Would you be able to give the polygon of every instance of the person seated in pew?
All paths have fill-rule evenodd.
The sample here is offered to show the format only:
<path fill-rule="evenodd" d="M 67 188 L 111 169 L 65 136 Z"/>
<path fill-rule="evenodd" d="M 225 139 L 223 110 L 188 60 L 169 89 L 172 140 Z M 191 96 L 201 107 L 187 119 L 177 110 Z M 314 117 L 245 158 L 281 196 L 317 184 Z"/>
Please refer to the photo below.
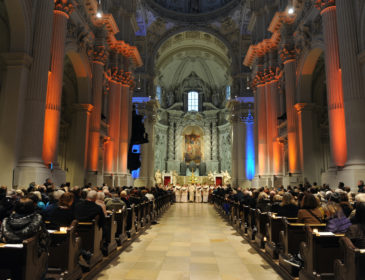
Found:
<path fill-rule="evenodd" d="M 5 186 L 0 186 L 0 225 L 4 218 L 9 216 L 10 215 L 14 205 L 13 204 L 13 200 L 9 197 L 7 195 L 7 187 Z"/>
<path fill-rule="evenodd" d="M 269 204 L 268 206 L 269 201 L 269 197 L 266 193 L 262 191 L 259 195 L 257 201 L 256 205 L 256 209 L 258 209 L 262 212 L 267 212 L 269 209 Z"/>
<path fill-rule="evenodd" d="M 105 199 L 106 210 L 109 211 L 117 211 L 121 209 L 125 206 L 126 206 L 126 203 L 117 196 L 113 196 L 115 197 Z"/>
<path fill-rule="evenodd" d="M 326 230 L 327 231 L 335 233 L 345 233 L 350 225 L 351 227 L 351 223 L 350 221 L 345 215 L 339 203 L 340 201 L 340 197 L 339 193 L 333 192 L 335 193 L 332 193 L 327 204 L 325 208 L 326 208 L 327 223 Z"/>
<path fill-rule="evenodd" d="M 129 200 L 131 204 L 135 204 L 135 205 L 139 204 L 143 202 L 143 200 L 139 197 L 138 190 L 132 190 L 131 192 L 131 196 L 130 194 Z"/>
<path fill-rule="evenodd" d="M 15 203 L 14 212 L 8 217 L 6 217 L 1 225 L 0 240 L 6 243 L 21 243 L 25 240 L 39 234 L 39 253 L 47 252 L 50 243 L 50 239 L 49 234 L 42 220 L 42 216 L 38 213 L 36 211 L 34 203 L 30 198 L 20 198 L 20 200 Z"/>
<path fill-rule="evenodd" d="M 353 208 L 349 202 L 349 198 L 347 192 L 341 192 L 339 193 L 340 197 L 340 201 L 339 203 L 346 217 L 349 217 L 353 209 Z"/>
<path fill-rule="evenodd" d="M 345 234 L 345 236 L 349 238 L 357 248 L 364 249 L 365 249 L 365 203 L 363 202 L 361 203 L 357 203 L 356 208 L 356 213 L 354 218 L 354 222 L 347 230 Z"/>
<path fill-rule="evenodd" d="M 121 200 L 126 203 L 127 208 L 130 208 L 131 206 L 131 201 L 130 203 L 129 198 L 126 190 L 122 190 L 124 191 L 121 191 L 120 196 Z"/>
<path fill-rule="evenodd" d="M 93 190 L 92 190 L 87 193 L 86 198 L 85 200 L 81 200 L 80 202 L 75 205 L 75 217 L 78 221 L 83 222 L 90 222 L 97 216 L 99 216 L 99 220 L 98 224 L 101 228 L 104 226 L 105 222 L 105 216 L 103 211 L 101 207 L 95 203 L 95 202 L 97 198 L 97 192 Z"/>
<path fill-rule="evenodd" d="M 72 207 L 74 199 L 74 197 L 73 193 L 68 192 L 62 194 L 59 200 L 57 207 L 51 212 L 47 218 L 56 229 L 60 227 L 66 227 L 70 225 L 71 223 L 75 218 L 74 212 Z"/>
<path fill-rule="evenodd" d="M 296 202 L 294 198 L 290 192 L 288 192 L 283 195 L 282 201 L 278 210 L 277 215 L 279 216 L 291 218 L 294 218 L 298 216 L 298 207 Z"/>
<path fill-rule="evenodd" d="M 104 200 L 105 200 L 105 196 L 104 192 L 98 191 L 100 192 L 97 192 L 96 200 L 95 203 L 101 207 L 106 218 L 107 214 L 108 216 L 106 206 Z"/>
<path fill-rule="evenodd" d="M 320 208 L 319 207 L 318 202 L 314 195 L 312 193 L 306 192 L 305 191 L 303 198 L 302 197 L 300 208 L 298 212 L 298 223 L 311 224 L 319 224 L 324 222 L 324 215 Z"/>
<path fill-rule="evenodd" d="M 278 213 L 282 199 L 282 196 L 278 194 L 275 194 L 272 198 L 272 202 L 270 208 L 270 212 L 277 213 Z"/>

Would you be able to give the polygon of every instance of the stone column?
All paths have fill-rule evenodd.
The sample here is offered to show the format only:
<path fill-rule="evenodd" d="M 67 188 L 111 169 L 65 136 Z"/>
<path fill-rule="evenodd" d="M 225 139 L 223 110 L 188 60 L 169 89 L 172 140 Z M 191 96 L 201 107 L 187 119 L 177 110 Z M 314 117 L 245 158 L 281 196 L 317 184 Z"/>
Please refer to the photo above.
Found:
<path fill-rule="evenodd" d="M 65 182 L 65 173 L 57 170 L 57 164 L 59 132 L 61 107 L 61 103 L 63 79 L 65 48 L 65 44 L 67 29 L 67 22 L 74 6 L 67 0 L 56 0 L 55 3 L 53 27 L 51 53 L 51 60 L 47 91 L 46 106 L 44 127 L 43 150 L 43 159 L 46 164 L 55 164 L 54 177 L 55 182 L 59 184 Z"/>
<path fill-rule="evenodd" d="M 238 164 L 238 145 L 242 145 L 242 139 L 239 134 L 239 128 L 238 130 L 239 122 L 239 116 L 237 116 L 234 111 L 230 119 L 230 120 L 232 127 L 232 153 L 231 157 L 232 163 L 232 171 L 231 169 L 232 175 L 231 173 L 232 181 L 232 185 L 234 186 L 238 186 L 238 179 L 239 175 Z"/>
<path fill-rule="evenodd" d="M 146 186 L 150 188 L 154 186 L 154 169 L 155 147 L 154 143 L 155 135 L 155 127 L 157 116 L 158 101 L 152 99 L 145 104 L 144 115 L 145 115 L 144 124 L 146 131 L 148 135 L 149 142 L 141 145 L 141 162 L 140 177 L 138 180 L 140 181 L 138 185 L 142 186 Z"/>
<path fill-rule="evenodd" d="M 129 139 L 129 134 L 130 128 L 129 121 L 129 97 L 130 91 L 129 84 L 124 83 L 122 86 L 121 110 L 120 127 L 120 141 L 119 168 L 119 173 L 124 175 L 129 173 L 128 170 L 127 163 L 128 159 Z"/>
<path fill-rule="evenodd" d="M 257 134 L 258 140 L 258 175 L 262 176 L 267 174 L 267 121 L 266 108 L 265 87 L 263 83 L 257 86 L 256 92 L 257 112 L 257 123 L 258 130 Z"/>
<path fill-rule="evenodd" d="M 106 176 L 115 175 L 117 172 L 119 141 L 120 117 L 121 91 L 121 72 L 120 65 L 117 53 L 113 52 L 110 55 L 111 76 L 109 96 L 108 105 L 109 105 L 108 120 L 109 127 L 108 131 L 110 139 L 105 146 L 105 166 L 104 168 Z"/>
<path fill-rule="evenodd" d="M 365 134 L 365 118 L 363 113 L 365 106 L 365 97 L 363 81 L 365 74 L 365 65 L 362 58 L 362 64 L 360 69 L 358 57 L 359 52 L 358 43 L 357 28 L 354 1 L 336 0 L 337 23 L 339 40 L 338 40 L 342 74 L 343 86 L 343 92 L 345 113 L 347 144 L 347 160 L 344 171 L 344 176 L 343 181 L 350 186 L 356 186 L 358 179 L 364 179 L 365 169 L 365 147 L 363 142 L 363 138 Z"/>
<path fill-rule="evenodd" d="M 282 33 L 284 38 L 282 47 L 280 55 L 284 65 L 285 88 L 286 102 L 287 125 L 288 145 L 288 150 L 289 172 L 293 175 L 297 175 L 301 174 L 301 168 L 300 149 L 298 133 L 297 127 L 298 127 L 297 113 L 294 105 L 296 104 L 295 100 L 296 94 L 296 61 L 294 45 L 292 39 L 292 26 L 288 24 L 283 27 Z"/>
<path fill-rule="evenodd" d="M 13 184 L 13 171 L 16 164 L 21 143 L 27 139 L 22 139 L 22 130 L 24 106 L 24 100 L 29 74 L 29 67 L 33 59 L 28 55 L 24 53 L 5 53 L 1 54 L 6 66 L 4 80 L 2 87 L 0 107 L 0 157 L 3 159 L 0 163 L 0 176 L 2 184 L 11 187 Z M 22 186 L 27 186 L 24 181 L 21 181 Z"/>
<path fill-rule="evenodd" d="M 331 152 L 333 160 L 336 166 L 344 166 L 347 159 L 346 136 L 346 132 L 344 106 L 342 86 L 342 78 L 340 66 L 340 62 L 338 40 L 336 10 L 335 1 L 319 1 L 318 6 L 321 10 L 325 48 L 325 59 L 327 94 L 330 137 Z M 349 90 L 353 90 L 351 86 Z"/>
<path fill-rule="evenodd" d="M 295 105 L 298 115 L 298 125 L 300 144 L 300 148 L 303 170 L 303 177 L 311 183 L 316 182 L 320 182 L 321 176 L 321 167 L 318 163 L 318 154 L 320 154 L 319 142 L 320 136 L 316 128 L 318 121 L 316 113 L 316 108 L 315 104 L 309 103 L 299 103 Z"/>
<path fill-rule="evenodd" d="M 245 179 L 249 181 L 252 181 L 255 175 L 255 147 L 254 124 L 254 118 L 250 112 L 243 119 L 245 136 L 244 143 L 245 143 L 244 148 L 244 167 Z M 251 187 L 251 182 L 247 182 L 244 186 Z"/>
<path fill-rule="evenodd" d="M 94 185 L 101 186 L 103 182 L 102 176 L 100 176 L 100 170 L 98 168 L 99 153 L 100 143 L 100 132 L 101 120 L 103 89 L 104 71 L 104 67 L 106 59 L 106 55 L 103 37 L 97 39 L 94 48 L 92 56 L 92 92 L 94 109 L 91 114 L 90 119 L 90 135 L 89 140 L 88 163 L 88 181 Z"/>
<path fill-rule="evenodd" d="M 18 162 L 14 172 L 14 184 L 20 186 L 26 186 L 33 181 L 37 184 L 43 184 L 46 178 L 50 176 L 50 170 L 44 164 L 42 157 L 43 142 L 44 120 L 45 108 L 47 89 L 47 83 L 50 60 L 52 32 L 53 17 L 54 1 L 52 0 L 37 1 L 37 17 L 35 17 L 33 43 L 33 61 L 30 69 L 28 81 L 28 87 L 24 89 L 25 93 L 24 115 L 22 129 L 22 145 L 20 145 L 20 152 Z M 21 84 L 21 79 L 18 78 L 16 83 Z"/>
<path fill-rule="evenodd" d="M 218 172 L 220 171 L 219 169 L 218 152 L 218 134 L 217 119 L 212 119 L 212 164 L 213 170 Z"/>
<path fill-rule="evenodd" d="M 272 101 L 270 81 L 268 78 L 264 86 L 265 95 L 265 99 L 266 123 L 266 161 L 267 175 L 271 176 L 272 174 L 273 176 L 273 149 L 272 140 L 273 128 L 275 119 L 272 119 Z"/>
<path fill-rule="evenodd" d="M 93 106 L 90 104 L 74 104 L 74 115 L 72 123 L 72 132 L 70 157 L 73 159 L 70 167 L 67 176 L 68 181 L 70 181 L 71 185 L 76 185 L 81 186 L 85 185 L 85 178 L 87 167 L 87 158 L 89 138 L 89 131 L 90 115 L 93 110 Z"/>

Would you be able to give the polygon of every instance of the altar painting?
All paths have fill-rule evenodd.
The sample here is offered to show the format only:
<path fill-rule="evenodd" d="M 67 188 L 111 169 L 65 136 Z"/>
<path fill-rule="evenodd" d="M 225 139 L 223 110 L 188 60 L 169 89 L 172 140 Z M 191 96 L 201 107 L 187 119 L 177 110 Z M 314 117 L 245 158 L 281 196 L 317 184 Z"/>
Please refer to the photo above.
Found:
<path fill-rule="evenodd" d="M 191 163 L 189 162 L 193 161 L 198 164 L 200 163 L 202 159 L 201 142 L 201 136 L 193 134 L 188 134 L 190 135 L 185 135 L 185 149 L 184 158 L 186 163 Z"/>

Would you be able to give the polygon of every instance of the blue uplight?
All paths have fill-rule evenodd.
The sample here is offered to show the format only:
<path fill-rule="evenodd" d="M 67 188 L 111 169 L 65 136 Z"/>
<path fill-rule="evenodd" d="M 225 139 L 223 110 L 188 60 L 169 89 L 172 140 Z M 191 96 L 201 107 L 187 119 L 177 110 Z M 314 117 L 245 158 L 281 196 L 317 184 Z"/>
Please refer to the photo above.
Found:
<path fill-rule="evenodd" d="M 136 170 L 134 170 L 132 171 L 132 175 L 131 173 L 133 179 L 135 179 L 139 178 L 140 172 L 140 168 Z M 132 153 L 140 153 L 140 145 L 133 145 L 132 148 Z"/>
<path fill-rule="evenodd" d="M 254 132 L 254 124 L 253 117 L 250 112 L 248 116 L 245 120 L 244 119 L 246 126 L 246 173 L 246 178 L 250 180 L 254 179 L 255 173 L 255 153 Z"/>

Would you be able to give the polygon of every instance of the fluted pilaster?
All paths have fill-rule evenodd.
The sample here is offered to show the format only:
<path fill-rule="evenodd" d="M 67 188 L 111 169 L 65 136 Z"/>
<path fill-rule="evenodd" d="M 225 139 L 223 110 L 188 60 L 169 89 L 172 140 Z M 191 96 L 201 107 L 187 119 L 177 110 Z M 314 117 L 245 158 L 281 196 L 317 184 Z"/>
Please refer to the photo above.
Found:
<path fill-rule="evenodd" d="M 325 49 L 326 78 L 329 122 L 330 132 L 331 155 L 336 166 L 344 166 L 347 158 L 345 118 L 342 84 L 342 78 L 340 64 L 338 41 L 337 27 L 336 6 L 334 5 L 334 1 L 323 1 L 321 8 Z"/>

